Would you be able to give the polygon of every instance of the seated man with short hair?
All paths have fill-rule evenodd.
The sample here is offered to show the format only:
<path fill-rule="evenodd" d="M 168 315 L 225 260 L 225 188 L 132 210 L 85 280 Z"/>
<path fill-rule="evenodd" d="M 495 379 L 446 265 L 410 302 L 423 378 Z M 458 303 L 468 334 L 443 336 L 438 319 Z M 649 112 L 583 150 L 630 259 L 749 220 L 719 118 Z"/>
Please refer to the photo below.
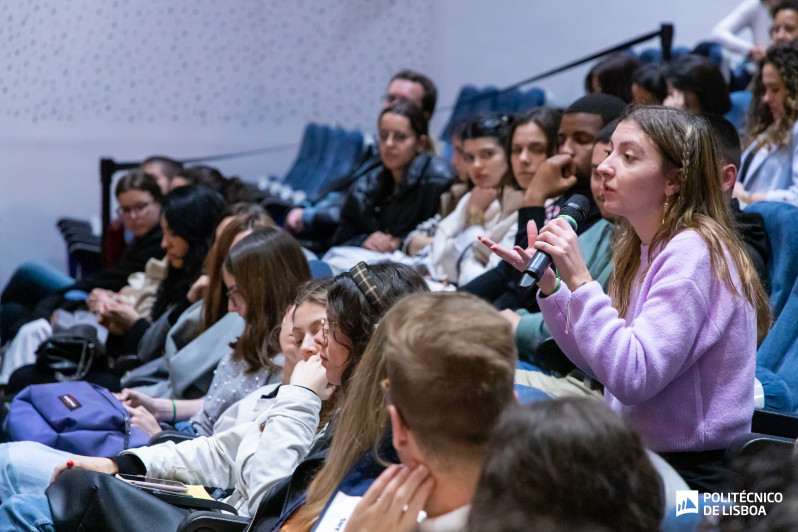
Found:
<path fill-rule="evenodd" d="M 393 445 L 403 465 L 387 468 L 370 487 L 350 516 L 336 512 L 334 500 L 326 511 L 335 514 L 340 531 L 345 523 L 347 532 L 371 530 L 391 531 L 412 528 L 423 509 L 420 530 L 463 530 L 482 466 L 488 440 L 503 410 L 514 402 L 513 381 L 516 352 L 509 324 L 487 303 L 464 293 L 413 294 L 399 302 L 380 323 L 388 339 L 383 350 L 388 378 L 383 383 L 391 424 Z M 321 516 L 317 530 L 324 531 L 328 520 Z"/>

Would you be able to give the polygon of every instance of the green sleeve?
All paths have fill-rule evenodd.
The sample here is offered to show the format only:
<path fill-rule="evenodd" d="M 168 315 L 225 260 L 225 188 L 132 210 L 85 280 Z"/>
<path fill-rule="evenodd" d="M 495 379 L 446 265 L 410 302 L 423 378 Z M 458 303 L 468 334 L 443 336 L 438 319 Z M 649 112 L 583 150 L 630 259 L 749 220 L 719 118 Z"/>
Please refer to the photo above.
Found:
<path fill-rule="evenodd" d="M 517 311 L 521 317 L 516 332 L 516 339 L 519 355 L 519 359 L 526 362 L 534 363 L 532 356 L 542 341 L 551 336 L 541 313 L 530 313 L 522 308 Z"/>

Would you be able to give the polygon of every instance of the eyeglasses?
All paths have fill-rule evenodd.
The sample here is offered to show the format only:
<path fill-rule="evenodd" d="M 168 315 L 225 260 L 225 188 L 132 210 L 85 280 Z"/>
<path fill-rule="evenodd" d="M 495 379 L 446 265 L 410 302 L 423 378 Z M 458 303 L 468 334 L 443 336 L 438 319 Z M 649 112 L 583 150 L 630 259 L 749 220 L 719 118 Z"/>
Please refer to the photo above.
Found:
<path fill-rule="evenodd" d="M 327 344 L 330 332 L 330 330 L 332 325 L 336 325 L 339 323 L 334 321 L 329 321 L 325 318 L 321 318 L 321 328 L 323 340 Z"/>
<path fill-rule="evenodd" d="M 121 206 L 116 209 L 117 216 L 134 215 L 139 215 L 147 208 L 155 202 L 140 202 L 128 207 L 123 207 Z"/>

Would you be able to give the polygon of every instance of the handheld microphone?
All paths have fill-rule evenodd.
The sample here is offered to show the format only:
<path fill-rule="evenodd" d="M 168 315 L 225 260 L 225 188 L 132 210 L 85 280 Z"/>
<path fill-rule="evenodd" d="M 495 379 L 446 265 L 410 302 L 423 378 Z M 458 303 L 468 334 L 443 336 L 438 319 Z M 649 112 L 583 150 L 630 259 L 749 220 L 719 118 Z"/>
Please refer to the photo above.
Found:
<path fill-rule="evenodd" d="M 590 202 L 584 195 L 576 194 L 569 198 L 565 204 L 561 209 L 557 218 L 564 218 L 572 227 L 576 231 L 579 224 L 584 223 L 590 207 Z M 523 273 L 519 286 L 521 288 L 529 288 L 538 282 L 547 268 L 551 265 L 552 259 L 550 255 L 538 249 L 525 267 Z"/>

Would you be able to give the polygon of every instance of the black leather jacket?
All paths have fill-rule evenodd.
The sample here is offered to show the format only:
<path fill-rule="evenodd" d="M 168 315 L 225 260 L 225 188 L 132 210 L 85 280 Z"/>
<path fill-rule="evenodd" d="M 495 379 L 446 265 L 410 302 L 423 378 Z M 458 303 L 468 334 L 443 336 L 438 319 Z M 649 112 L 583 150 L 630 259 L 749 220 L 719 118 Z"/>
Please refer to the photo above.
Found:
<path fill-rule="evenodd" d="M 341 211 L 341 223 L 333 239 L 334 245 L 360 246 L 371 233 L 380 231 L 402 239 L 421 222 L 433 216 L 439 210 L 440 196 L 452 183 L 455 173 L 449 163 L 444 159 L 424 152 L 412 161 L 402 182 L 396 186 L 389 170 L 381 165 L 359 179 L 348 192 Z"/>

